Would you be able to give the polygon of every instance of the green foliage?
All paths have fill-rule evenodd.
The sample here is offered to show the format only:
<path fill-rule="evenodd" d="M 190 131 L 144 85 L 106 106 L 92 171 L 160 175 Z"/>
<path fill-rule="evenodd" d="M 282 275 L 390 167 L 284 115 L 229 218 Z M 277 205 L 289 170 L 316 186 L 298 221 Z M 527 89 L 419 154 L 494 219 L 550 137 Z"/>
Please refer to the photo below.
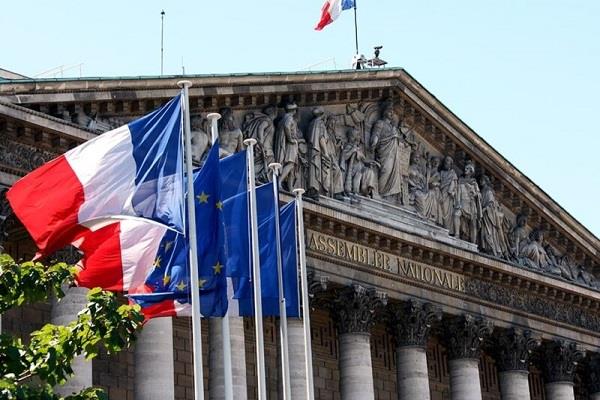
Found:
<path fill-rule="evenodd" d="M 84 355 L 88 360 L 96 357 L 100 348 L 105 348 L 108 353 L 114 353 L 130 346 L 143 322 L 143 317 L 138 306 L 121 305 L 113 294 L 96 288 L 88 291 L 88 304 L 77 316 L 76 320 L 65 326 L 47 324 L 30 335 L 30 344 L 24 344 L 20 339 L 5 335 L 0 335 L 0 399 L 63 399 L 53 393 L 52 386 L 64 383 L 68 377 L 72 375 L 71 363 L 76 355 Z M 61 285 L 73 283 L 74 269 L 63 262 L 47 267 L 40 263 L 28 262 L 17 265 L 10 256 L 0 255 L 0 310 L 4 311 L 14 306 L 47 300 L 51 294 L 61 298 L 64 294 Z M 64 400 L 80 400 L 105 399 L 106 397 L 100 389 L 90 388 L 79 393 L 64 398 Z"/>

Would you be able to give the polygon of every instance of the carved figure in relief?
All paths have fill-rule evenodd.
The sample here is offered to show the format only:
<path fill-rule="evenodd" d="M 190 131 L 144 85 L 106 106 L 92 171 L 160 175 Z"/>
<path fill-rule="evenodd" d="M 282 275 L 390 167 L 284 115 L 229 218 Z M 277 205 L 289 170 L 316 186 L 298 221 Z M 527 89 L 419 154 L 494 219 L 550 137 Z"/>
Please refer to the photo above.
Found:
<path fill-rule="evenodd" d="M 478 238 L 479 226 L 482 213 L 481 204 L 481 194 L 476 180 L 474 176 L 475 168 L 472 162 L 468 161 L 465 166 L 464 175 L 458 180 L 457 192 L 454 209 L 454 232 L 455 236 L 460 236 L 474 243 L 478 243 Z"/>
<path fill-rule="evenodd" d="M 423 216 L 426 216 L 426 207 L 428 188 L 426 173 L 426 169 L 423 165 L 421 156 L 419 152 L 413 152 L 411 155 L 411 160 L 408 172 L 409 203 L 409 204 L 413 204 L 417 212 Z"/>
<path fill-rule="evenodd" d="M 458 185 L 458 177 L 454 168 L 454 161 L 451 156 L 446 156 L 443 163 L 443 167 L 440 171 L 440 181 L 441 203 L 440 208 L 442 225 L 449 230 L 450 235 L 454 235 L 454 206 L 456 198 Z"/>
<path fill-rule="evenodd" d="M 219 137 L 220 149 L 219 153 L 221 158 L 228 156 L 242 150 L 243 148 L 243 135 L 241 129 L 236 126 L 232 109 L 228 107 L 220 109 L 221 118 L 219 121 Z"/>
<path fill-rule="evenodd" d="M 428 193 L 427 203 L 425 209 L 425 216 L 439 225 L 443 225 L 442 210 L 441 178 L 440 165 L 440 158 L 436 156 L 432 156 L 430 159 L 427 171 Z"/>
<path fill-rule="evenodd" d="M 192 151 L 192 158 L 195 163 L 200 163 L 204 154 L 211 144 L 210 141 L 210 127 L 209 122 L 202 114 L 191 115 L 190 122 Z"/>
<path fill-rule="evenodd" d="M 340 166 L 344 173 L 344 190 L 345 194 L 353 198 L 357 194 L 361 193 L 361 185 L 365 169 L 365 163 L 366 159 L 361 142 L 361 131 L 356 128 L 350 128 L 347 132 L 347 141 L 342 150 Z"/>
<path fill-rule="evenodd" d="M 550 259 L 543 245 L 544 240 L 543 235 L 543 231 L 539 229 L 534 229 L 529 236 L 529 242 L 522 247 L 520 251 L 520 255 L 522 260 L 527 267 L 545 270 L 550 264 Z"/>
<path fill-rule="evenodd" d="M 511 231 L 509 235 L 509 239 L 511 256 L 516 259 L 520 256 L 521 248 L 526 244 L 528 237 L 528 233 L 526 227 L 528 218 L 526 213 L 520 213 L 516 218 L 516 222 L 514 227 Z"/>
<path fill-rule="evenodd" d="M 253 138 L 257 140 L 254 153 L 255 161 L 255 173 L 258 182 L 265 183 L 271 180 L 271 174 L 268 165 L 276 161 L 273 148 L 273 144 L 275 131 L 274 121 L 277 115 L 277 108 L 271 104 L 264 108 L 262 113 L 258 112 L 251 112 L 245 115 L 244 121 L 242 128 L 245 139 L 249 138 Z"/>
<path fill-rule="evenodd" d="M 505 222 L 504 213 L 499 203 L 496 199 L 494 191 L 488 176 L 485 175 L 481 177 L 481 205 L 482 209 L 481 222 L 481 242 L 480 247 L 482 251 L 495 256 L 507 258 L 509 254 L 507 239 L 505 232 Z"/>
<path fill-rule="evenodd" d="M 383 199 L 402 204 L 408 205 L 408 187 L 407 180 L 411 150 L 410 145 L 404 140 L 399 129 L 394 123 L 394 115 L 393 108 L 389 106 L 384 110 L 382 118 L 377 121 L 373 127 L 371 135 L 371 141 L 370 145 L 373 150 L 375 158 L 379 165 L 378 180 L 378 191 Z"/>
<path fill-rule="evenodd" d="M 335 144 L 331 142 L 324 117 L 325 111 L 322 107 L 317 107 L 313 109 L 313 118 L 309 125 L 307 133 L 308 139 L 308 158 L 309 162 L 307 184 L 307 196 L 317 198 L 320 193 L 330 197 L 334 195 L 340 195 L 343 190 L 340 184 L 341 180 L 341 172 L 337 163 L 336 155 L 334 149 Z"/>
<path fill-rule="evenodd" d="M 280 177 L 280 185 L 284 188 L 290 191 L 302 185 L 302 176 L 303 160 L 301 160 L 301 150 L 300 145 L 305 146 L 305 142 L 299 129 L 298 124 L 296 119 L 297 107 L 295 103 L 290 103 L 285 106 L 286 112 L 278 124 L 276 129 L 275 146 L 275 154 L 277 162 L 282 163 L 282 169 Z"/>

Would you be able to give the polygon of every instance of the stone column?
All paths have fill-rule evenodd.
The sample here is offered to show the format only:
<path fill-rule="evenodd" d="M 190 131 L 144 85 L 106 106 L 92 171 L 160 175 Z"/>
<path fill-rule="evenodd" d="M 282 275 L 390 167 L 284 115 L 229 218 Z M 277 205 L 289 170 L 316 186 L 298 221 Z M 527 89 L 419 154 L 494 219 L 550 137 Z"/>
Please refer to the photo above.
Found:
<path fill-rule="evenodd" d="M 209 318 L 209 363 L 210 367 L 209 378 L 209 399 L 214 400 L 220 400 L 225 399 L 224 380 L 223 328 L 223 323 L 222 318 Z M 244 322 L 242 317 L 230 316 L 228 314 L 229 325 L 231 345 L 233 396 L 233 400 L 247 400 L 246 372 Z"/>
<path fill-rule="evenodd" d="M 589 362 L 587 366 L 587 374 L 588 391 L 590 395 L 590 400 L 600 400 L 600 355 L 594 353 L 590 358 Z"/>
<path fill-rule="evenodd" d="M 499 375 L 500 387 L 502 400 L 530 400 L 530 392 L 528 375 L 529 359 L 532 351 L 541 343 L 533 338 L 530 331 L 523 331 L 516 329 L 510 329 L 500 333 L 496 348 L 497 354 L 496 358 Z"/>
<path fill-rule="evenodd" d="M 337 290 L 331 309 L 339 337 L 340 365 L 340 382 L 341 400 L 374 400 L 375 396 L 372 369 L 370 341 L 370 330 L 375 322 L 375 313 L 384 305 L 385 299 L 373 290 L 360 285 L 353 285 Z"/>
<path fill-rule="evenodd" d="M 447 325 L 447 333 L 451 397 L 454 400 L 482 400 L 479 370 L 479 363 L 481 346 L 485 338 L 491 334 L 493 327 L 490 323 L 482 318 L 477 318 L 470 315 L 463 315 L 452 318 Z"/>
<path fill-rule="evenodd" d="M 174 400 L 174 384 L 175 386 L 173 343 L 173 326 L 171 317 L 162 317 L 149 320 L 144 326 L 135 345 L 134 357 L 135 363 L 134 393 L 136 400 Z"/>
<path fill-rule="evenodd" d="M 542 370 L 544 374 L 546 395 L 546 400 L 574 400 L 574 378 L 575 370 L 579 362 L 583 357 L 585 353 L 578 349 L 576 343 L 563 340 L 559 340 L 545 343 L 543 347 L 543 357 Z"/>
<path fill-rule="evenodd" d="M 399 400 L 410 400 L 415 399 L 430 400 L 430 394 L 426 350 L 427 342 L 431 326 L 435 321 L 441 320 L 442 312 L 428 303 L 424 304 L 413 300 L 402 303 L 397 303 L 388 305 L 389 321 L 389 329 L 396 339 L 397 369 L 397 391 Z"/>
<path fill-rule="evenodd" d="M 77 287 L 64 289 L 65 295 L 62 299 L 53 301 L 51 313 L 51 323 L 58 325 L 65 325 L 77 319 L 77 315 L 87 304 L 87 295 L 88 289 Z M 69 395 L 74 392 L 78 392 L 87 387 L 91 387 L 93 383 L 92 376 L 92 361 L 85 360 L 83 356 L 77 356 L 72 363 L 74 374 L 64 385 L 55 387 L 56 393 L 60 395 Z"/>

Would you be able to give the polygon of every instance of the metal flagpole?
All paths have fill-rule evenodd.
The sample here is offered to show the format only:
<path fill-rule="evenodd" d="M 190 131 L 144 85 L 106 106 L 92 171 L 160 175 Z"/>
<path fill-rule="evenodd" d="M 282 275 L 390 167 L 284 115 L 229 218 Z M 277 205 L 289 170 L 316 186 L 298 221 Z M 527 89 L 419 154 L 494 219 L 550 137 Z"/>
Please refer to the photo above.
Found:
<path fill-rule="evenodd" d="M 189 88 L 193 84 L 189 81 L 178 81 L 178 86 L 182 88 L 183 94 L 184 126 L 185 152 L 185 159 L 187 179 L 187 192 L 188 230 L 189 228 L 188 236 L 190 248 L 190 258 L 189 262 L 190 270 L 190 278 L 192 309 L 193 360 L 194 374 L 194 382 L 195 400 L 204 400 L 204 388 L 202 354 L 201 321 L 198 270 L 198 263 L 196 233 L 196 222 L 195 215 L 192 156 L 189 103 Z"/>
<path fill-rule="evenodd" d="M 285 293 L 284 293 L 283 270 L 281 240 L 280 218 L 279 211 L 279 189 L 278 175 L 282 165 L 279 163 L 272 163 L 268 166 L 273 170 L 272 178 L 273 193 L 275 205 L 275 228 L 276 246 L 277 264 L 278 286 L 280 321 L 280 342 L 281 346 L 282 378 L 283 396 L 284 400 L 291 400 L 291 394 L 288 347 L 287 315 Z"/>
<path fill-rule="evenodd" d="M 164 20 L 165 12 L 163 9 L 161 12 L 161 76 L 163 75 L 164 57 Z"/>
<path fill-rule="evenodd" d="M 304 226 L 303 213 L 303 202 L 302 197 L 304 189 L 299 188 L 292 190 L 296 196 L 297 240 L 300 269 L 301 281 L 303 319 L 304 337 L 306 372 L 307 400 L 314 400 L 313 370 L 312 355 L 311 333 L 310 322 L 310 309 L 308 289 L 308 282 L 306 264 Z"/>
<path fill-rule="evenodd" d="M 267 400 L 266 387 L 266 376 L 264 354 L 264 339 L 262 309 L 262 298 L 259 249 L 258 236 L 257 209 L 255 187 L 254 154 L 254 146 L 257 141 L 251 138 L 243 141 L 247 148 L 248 189 L 250 208 L 250 222 L 251 228 L 253 284 L 255 313 L 255 328 L 256 344 L 257 364 L 258 400 Z"/>
<path fill-rule="evenodd" d="M 228 311 L 221 320 L 222 327 L 223 343 L 224 376 L 224 392 L 225 400 L 233 400 L 233 387 L 232 368 L 231 345 L 231 340 L 229 318 L 229 306 Z M 216 145 L 218 138 L 218 121 L 222 116 L 218 113 L 208 113 L 207 118 L 211 124 L 211 141 L 212 145 Z M 229 298 L 229 289 L 228 291 L 228 300 Z"/>
<path fill-rule="evenodd" d="M 355 42 L 356 54 L 359 55 L 358 35 L 357 22 L 357 8 L 356 4 L 357 0 L 354 0 L 354 15 L 355 35 Z"/>

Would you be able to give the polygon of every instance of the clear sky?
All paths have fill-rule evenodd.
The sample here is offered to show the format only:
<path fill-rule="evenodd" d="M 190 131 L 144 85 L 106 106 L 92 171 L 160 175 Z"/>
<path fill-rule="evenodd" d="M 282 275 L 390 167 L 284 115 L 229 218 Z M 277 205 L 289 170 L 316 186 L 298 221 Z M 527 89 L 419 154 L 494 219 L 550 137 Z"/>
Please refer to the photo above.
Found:
<path fill-rule="evenodd" d="M 357 0 L 361 52 L 370 57 L 373 45 L 384 45 L 381 56 L 392 66 L 403 67 L 489 143 L 595 234 L 600 237 L 600 136 L 596 122 L 600 107 L 600 0 Z M 353 13 L 346 10 L 338 20 L 319 33 L 313 30 L 324 0 L 188 1 L 129 0 L 96 2 L 63 0 L 55 2 L 21 0 L 3 2 L 0 17 L 0 67 L 32 76 L 62 65 L 82 64 L 83 76 L 159 75 L 160 71 L 160 10 L 165 9 L 165 74 L 180 74 L 183 59 L 186 74 L 287 71 L 348 68 L 354 50 Z M 79 67 L 66 71 L 65 76 L 79 76 Z"/>

